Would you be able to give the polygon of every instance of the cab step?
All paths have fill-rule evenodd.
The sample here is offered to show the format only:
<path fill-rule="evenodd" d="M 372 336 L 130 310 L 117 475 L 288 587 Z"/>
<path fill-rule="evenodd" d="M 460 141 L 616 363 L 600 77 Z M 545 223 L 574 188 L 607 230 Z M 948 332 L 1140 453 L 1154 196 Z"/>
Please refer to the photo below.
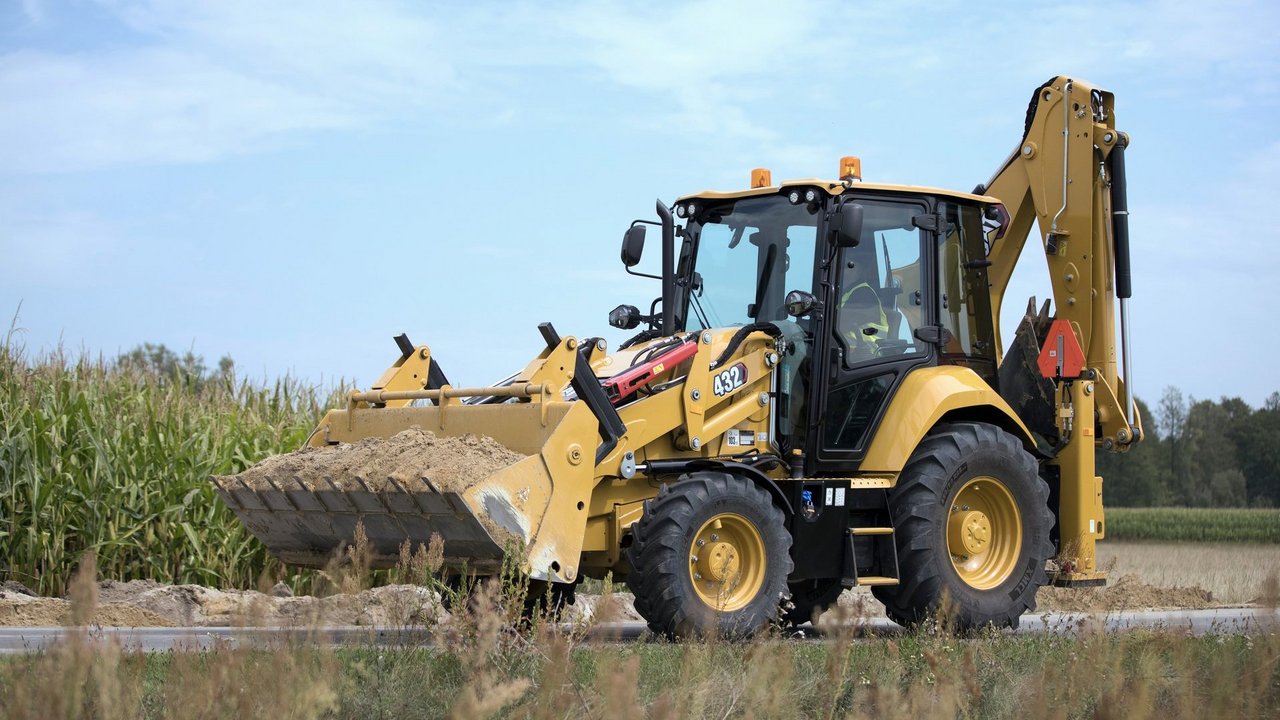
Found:
<path fill-rule="evenodd" d="M 856 490 L 852 495 L 850 514 L 846 537 L 845 559 L 842 581 L 842 586 L 851 587 L 859 585 L 898 585 L 899 571 L 892 515 L 888 502 L 888 492 L 883 489 Z"/>
<path fill-rule="evenodd" d="M 865 586 L 890 586 L 899 584 L 899 579 L 890 577 L 878 576 L 860 576 L 858 579 L 858 585 Z"/>

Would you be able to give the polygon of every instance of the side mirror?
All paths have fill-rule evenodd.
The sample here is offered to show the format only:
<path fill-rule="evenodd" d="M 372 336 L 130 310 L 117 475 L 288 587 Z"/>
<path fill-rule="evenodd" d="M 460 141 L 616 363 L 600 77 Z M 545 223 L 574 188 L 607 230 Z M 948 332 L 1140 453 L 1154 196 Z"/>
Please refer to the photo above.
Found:
<path fill-rule="evenodd" d="M 817 305 L 817 298 L 812 294 L 804 291 L 794 290 L 787 293 L 784 299 L 784 306 L 787 314 L 792 317 L 799 318 L 809 314 Z"/>
<path fill-rule="evenodd" d="M 646 232 L 646 225 L 638 224 L 629 228 L 624 235 L 621 251 L 621 259 L 625 267 L 633 267 L 639 263 L 642 255 Z"/>
<path fill-rule="evenodd" d="M 608 320 L 610 326 L 620 329 L 629 330 L 638 326 L 641 320 L 641 315 L 639 309 L 634 306 L 624 304 L 617 307 L 609 313 Z"/>
<path fill-rule="evenodd" d="M 834 219 L 836 230 L 836 244 L 840 247 L 855 247 L 859 244 L 863 222 L 864 207 L 859 204 L 850 203 L 843 205 Z"/>

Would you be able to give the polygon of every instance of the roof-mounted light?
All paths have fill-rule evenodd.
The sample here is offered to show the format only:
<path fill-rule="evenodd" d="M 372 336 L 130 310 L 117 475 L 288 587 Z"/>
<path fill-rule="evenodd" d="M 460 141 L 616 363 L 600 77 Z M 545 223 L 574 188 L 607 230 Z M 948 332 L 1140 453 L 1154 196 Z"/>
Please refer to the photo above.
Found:
<path fill-rule="evenodd" d="M 860 157 L 855 156 L 843 156 L 840 161 L 840 172 L 839 176 L 842 181 L 861 181 L 862 178 Z"/>
<path fill-rule="evenodd" d="M 771 178 L 771 171 L 766 168 L 756 168 L 751 171 L 751 189 L 768 187 L 772 185 Z"/>

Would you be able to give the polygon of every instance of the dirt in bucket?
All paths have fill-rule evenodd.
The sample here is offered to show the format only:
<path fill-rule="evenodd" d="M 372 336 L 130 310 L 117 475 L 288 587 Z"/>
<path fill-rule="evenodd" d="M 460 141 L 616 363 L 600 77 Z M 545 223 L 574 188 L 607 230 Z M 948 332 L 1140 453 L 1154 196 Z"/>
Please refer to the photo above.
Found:
<path fill-rule="evenodd" d="M 311 490 L 331 489 L 330 484 L 341 490 L 359 490 L 366 485 L 370 491 L 381 492 L 395 489 L 392 480 L 411 492 L 428 491 L 433 487 L 441 492 L 462 492 L 504 467 L 513 464 L 526 457 L 507 448 L 491 438 L 469 434 L 458 437 L 441 436 L 414 426 L 389 438 L 367 438 L 354 443 L 345 443 L 319 448 L 306 448 L 297 452 L 270 457 L 238 475 L 239 479 L 253 490 L 271 489 L 273 483 L 282 490 L 302 489 Z"/>

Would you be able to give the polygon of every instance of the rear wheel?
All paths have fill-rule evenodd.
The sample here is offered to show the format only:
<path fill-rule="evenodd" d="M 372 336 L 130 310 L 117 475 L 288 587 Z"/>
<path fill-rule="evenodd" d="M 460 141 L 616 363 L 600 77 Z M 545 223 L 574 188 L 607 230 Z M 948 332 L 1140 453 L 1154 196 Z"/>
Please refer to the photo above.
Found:
<path fill-rule="evenodd" d="M 994 426 L 981 423 L 956 423 L 940 426 L 921 443 L 909 460 L 890 499 L 899 559 L 900 585 L 872 588 L 892 619 L 905 626 L 924 619 L 945 606 L 949 618 L 960 630 L 988 625 L 1016 627 L 1022 614 L 1035 608 L 1035 593 L 1047 580 L 1044 565 L 1053 552 L 1049 534 L 1054 520 L 1048 505 L 1048 487 L 1038 474 L 1038 462 L 1015 437 Z"/>
<path fill-rule="evenodd" d="M 655 498 L 646 502 L 643 516 L 633 527 L 633 542 L 627 551 L 632 569 L 627 581 L 635 597 L 635 606 L 655 633 L 681 638 L 715 635 L 747 638 L 778 617 L 780 601 L 787 591 L 786 579 L 793 567 L 789 552 L 791 539 L 784 525 L 784 516 L 767 492 L 746 480 L 727 473 L 702 472 L 661 488 Z"/>

